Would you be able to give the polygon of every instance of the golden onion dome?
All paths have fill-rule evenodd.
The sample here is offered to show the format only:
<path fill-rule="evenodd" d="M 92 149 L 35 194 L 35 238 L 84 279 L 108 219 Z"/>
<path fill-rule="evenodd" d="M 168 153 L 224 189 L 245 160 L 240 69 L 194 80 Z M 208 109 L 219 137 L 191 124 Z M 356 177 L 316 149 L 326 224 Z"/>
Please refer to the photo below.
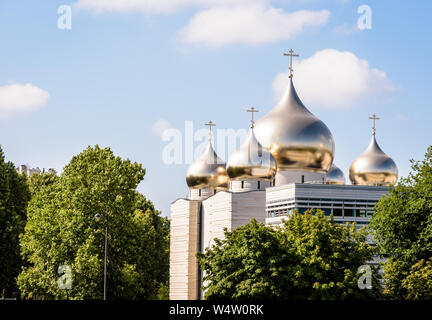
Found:
<path fill-rule="evenodd" d="M 192 189 L 203 189 L 210 188 L 218 190 L 227 190 L 228 186 L 228 177 L 226 173 L 225 163 L 217 155 L 212 146 L 211 141 L 209 141 L 207 148 L 201 157 L 189 166 L 186 177 L 187 186 Z"/>
<path fill-rule="evenodd" d="M 365 185 L 393 185 L 397 182 L 398 176 L 398 169 L 394 161 L 382 151 L 376 141 L 374 134 L 368 148 L 358 157 L 353 162 L 350 167 L 350 179 L 352 184 Z"/>
<path fill-rule="evenodd" d="M 293 84 L 292 78 L 290 78 L 290 82 L 286 91 L 283 97 L 277 105 L 265 116 L 256 123 L 255 130 L 258 141 L 271 152 L 276 161 L 278 171 L 294 169 L 316 172 L 326 172 L 330 169 L 334 156 L 334 140 L 330 131 L 326 125 L 309 111 L 303 104 L 297 94 Z"/>
<path fill-rule="evenodd" d="M 344 185 L 346 184 L 346 180 L 344 175 L 341 169 L 336 166 L 337 165 L 332 164 L 330 170 L 327 172 L 325 180 L 327 184 L 331 184 Z"/>
<path fill-rule="evenodd" d="M 264 149 L 263 148 L 256 138 L 253 128 L 251 128 L 248 136 L 245 142 L 238 150 L 231 154 L 227 162 L 227 173 L 231 180 L 267 180 L 272 181 L 276 172 L 276 165 L 275 160 L 271 153 Z"/>

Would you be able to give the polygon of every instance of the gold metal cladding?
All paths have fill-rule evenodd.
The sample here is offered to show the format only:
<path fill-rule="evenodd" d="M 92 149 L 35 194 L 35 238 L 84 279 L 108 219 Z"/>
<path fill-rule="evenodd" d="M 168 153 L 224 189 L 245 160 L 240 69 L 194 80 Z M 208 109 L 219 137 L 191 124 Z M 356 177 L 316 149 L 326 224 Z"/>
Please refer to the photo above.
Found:
<path fill-rule="evenodd" d="M 267 180 L 272 181 L 276 172 L 276 163 L 274 157 L 266 150 L 265 150 L 257 140 L 255 136 L 253 128 L 251 128 L 248 137 L 243 145 L 236 151 L 230 155 L 227 164 L 227 174 L 231 180 Z"/>
<path fill-rule="evenodd" d="M 332 164 L 330 170 L 327 172 L 325 180 L 327 184 L 345 185 L 346 184 L 346 180 L 344 175 L 341 169 L 336 166 L 337 165 Z"/>
<path fill-rule="evenodd" d="M 186 181 L 189 188 L 200 189 L 211 188 L 219 190 L 226 190 L 228 187 L 228 178 L 225 167 L 225 163 L 217 155 L 212 146 L 210 140 L 204 154 L 187 169 Z"/>
<path fill-rule="evenodd" d="M 374 134 L 370 143 L 367 149 L 357 158 L 353 162 L 350 167 L 350 179 L 352 184 L 365 185 L 378 185 L 387 186 L 396 184 L 398 177 L 398 169 L 394 161 L 381 150 L 377 143 Z"/>
<path fill-rule="evenodd" d="M 268 149 L 275 158 L 278 171 L 289 170 L 302 170 L 316 172 L 326 172 L 329 170 L 334 158 L 334 139 L 328 127 L 305 107 L 299 98 L 295 90 L 292 79 L 291 78 L 288 87 L 281 101 L 265 116 L 255 123 L 255 133 L 258 140 L 264 148 Z"/>

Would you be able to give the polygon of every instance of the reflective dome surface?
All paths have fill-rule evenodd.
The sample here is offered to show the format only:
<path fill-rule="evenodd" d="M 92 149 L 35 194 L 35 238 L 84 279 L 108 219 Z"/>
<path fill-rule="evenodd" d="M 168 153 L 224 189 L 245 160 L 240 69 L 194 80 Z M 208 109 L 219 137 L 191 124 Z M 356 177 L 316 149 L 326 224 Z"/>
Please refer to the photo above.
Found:
<path fill-rule="evenodd" d="M 398 176 L 398 169 L 394 161 L 382 151 L 377 143 L 374 134 L 370 143 L 367 149 L 358 157 L 353 162 L 350 167 L 350 179 L 352 184 L 365 185 L 393 185 L 397 182 Z"/>
<path fill-rule="evenodd" d="M 227 163 L 227 173 L 231 180 L 273 180 L 276 170 L 276 163 L 274 157 L 265 149 L 261 145 L 257 140 L 253 129 L 252 127 L 244 144 L 240 148 L 240 149 L 231 154 Z"/>
<path fill-rule="evenodd" d="M 228 177 L 226 173 L 225 165 L 224 161 L 219 158 L 214 150 L 210 141 L 204 153 L 198 160 L 191 164 L 187 171 L 186 181 L 189 188 L 198 189 L 212 188 L 219 190 L 227 190 L 228 186 Z"/>
<path fill-rule="evenodd" d="M 325 180 L 327 184 L 331 184 L 344 185 L 346 184 L 346 180 L 344 175 L 341 169 L 336 166 L 337 165 L 332 164 L 330 170 L 327 172 Z"/>
<path fill-rule="evenodd" d="M 325 172 L 329 170 L 334 157 L 334 139 L 328 127 L 305 107 L 299 98 L 295 90 L 292 79 L 291 78 L 288 87 L 281 101 L 266 115 L 255 124 L 255 133 L 258 140 L 264 148 L 268 149 L 274 157 L 276 161 L 278 171 L 294 169 L 317 172 Z"/>

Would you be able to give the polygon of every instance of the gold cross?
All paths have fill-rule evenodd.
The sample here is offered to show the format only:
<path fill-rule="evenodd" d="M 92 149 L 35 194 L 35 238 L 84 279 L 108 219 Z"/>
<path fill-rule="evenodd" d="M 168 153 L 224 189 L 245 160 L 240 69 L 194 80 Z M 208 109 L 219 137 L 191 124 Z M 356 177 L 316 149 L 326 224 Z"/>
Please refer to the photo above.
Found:
<path fill-rule="evenodd" d="M 284 53 L 284 56 L 289 56 L 290 58 L 290 68 L 289 66 L 290 73 L 289 78 L 293 78 L 293 72 L 292 63 L 292 59 L 295 55 L 297 57 L 300 55 L 298 54 L 294 54 L 294 52 L 291 48 L 289 51 L 289 53 Z"/>
<path fill-rule="evenodd" d="M 209 122 L 204 125 L 209 126 L 209 141 L 211 140 L 212 134 L 212 127 L 216 126 L 216 124 L 215 124 L 210 120 Z"/>
<path fill-rule="evenodd" d="M 251 109 L 245 111 L 250 112 L 251 112 L 252 116 L 251 123 L 251 127 L 253 130 L 254 126 L 254 122 L 255 124 L 254 117 L 254 113 L 259 112 L 259 110 L 258 110 L 253 107 L 251 107 Z"/>
<path fill-rule="evenodd" d="M 376 120 L 380 120 L 381 119 L 377 117 L 376 114 L 373 114 L 371 118 L 370 116 L 369 119 L 373 120 L 373 133 L 374 137 L 376 133 L 376 129 L 375 122 Z"/>

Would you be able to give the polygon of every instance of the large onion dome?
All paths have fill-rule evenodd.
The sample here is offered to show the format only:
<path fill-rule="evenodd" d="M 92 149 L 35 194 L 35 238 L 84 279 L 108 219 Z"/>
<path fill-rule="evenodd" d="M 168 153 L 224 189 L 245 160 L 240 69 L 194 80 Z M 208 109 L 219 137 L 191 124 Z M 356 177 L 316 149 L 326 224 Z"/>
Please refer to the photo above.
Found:
<path fill-rule="evenodd" d="M 186 178 L 187 185 L 192 189 L 207 189 L 226 190 L 228 186 L 228 177 L 226 173 L 225 164 L 217 155 L 212 146 L 211 141 L 209 141 L 206 150 L 200 158 L 190 165 L 187 171 Z"/>
<path fill-rule="evenodd" d="M 257 140 L 253 128 L 251 128 L 248 136 L 244 144 L 238 150 L 231 154 L 227 162 L 227 173 L 231 180 L 265 180 L 272 181 L 276 172 L 276 165 L 274 157 L 266 150 L 265 150 Z"/>
<path fill-rule="evenodd" d="M 358 157 L 353 162 L 350 167 L 350 179 L 352 184 L 365 185 L 393 185 L 397 182 L 398 176 L 398 169 L 394 161 L 382 151 L 377 142 L 374 134 L 368 148 Z"/>
<path fill-rule="evenodd" d="M 346 180 L 344 174 L 341 169 L 336 166 L 337 165 L 332 164 L 330 169 L 327 173 L 325 179 L 326 183 L 329 184 L 344 185 L 346 184 Z"/>
<path fill-rule="evenodd" d="M 316 172 L 325 172 L 329 170 L 334 157 L 334 142 L 332 134 L 326 125 L 309 111 L 303 104 L 297 94 L 293 84 L 292 78 L 290 78 L 290 82 L 283 97 L 277 105 L 265 116 L 256 123 L 255 131 L 258 141 L 271 152 L 276 161 L 278 171 L 289 170 L 300 170 Z"/>

